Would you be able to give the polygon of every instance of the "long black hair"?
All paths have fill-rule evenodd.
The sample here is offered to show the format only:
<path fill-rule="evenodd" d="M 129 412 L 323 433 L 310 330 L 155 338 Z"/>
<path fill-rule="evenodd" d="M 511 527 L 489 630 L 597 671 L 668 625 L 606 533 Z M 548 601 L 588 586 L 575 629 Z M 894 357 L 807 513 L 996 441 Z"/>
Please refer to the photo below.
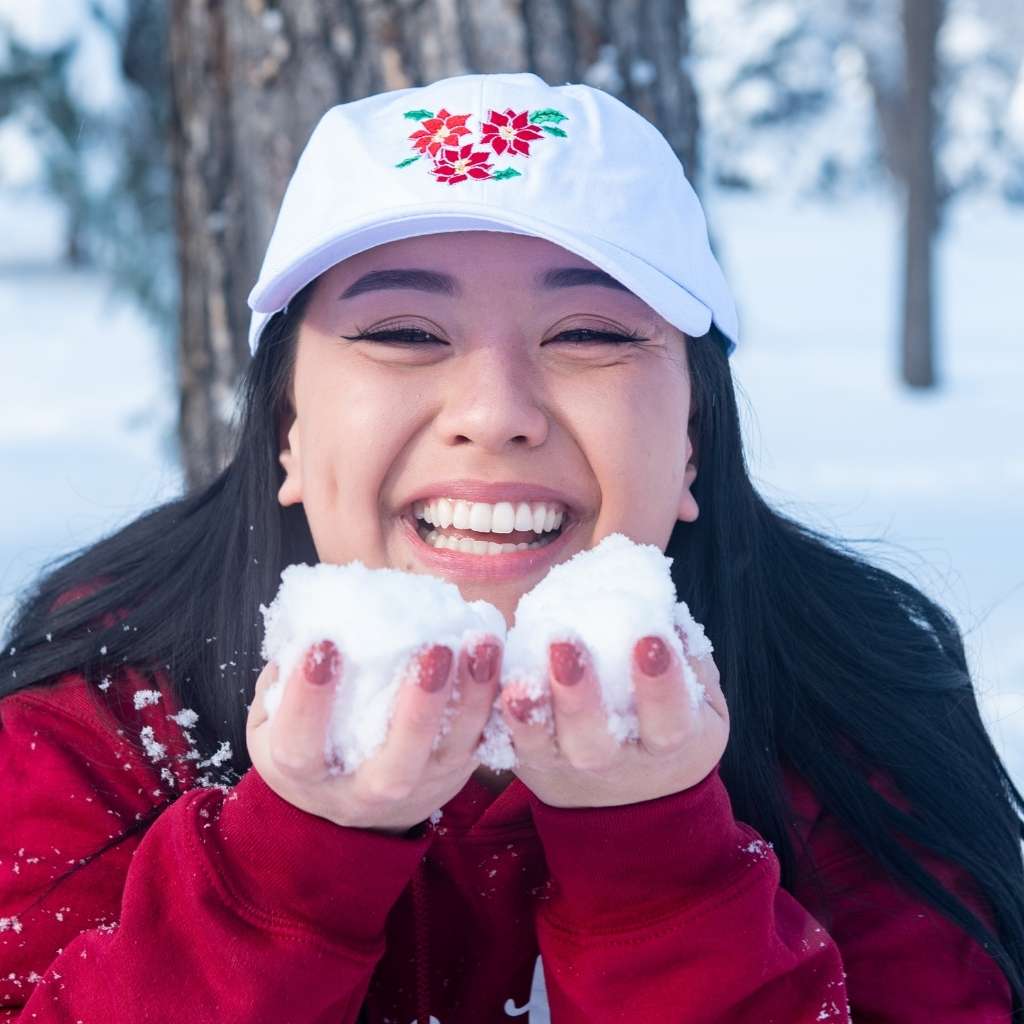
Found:
<path fill-rule="evenodd" d="M 1019 1019 L 1024 990 L 1024 867 L 1021 856 L 1023 801 L 982 724 L 958 626 L 950 615 L 907 582 L 870 562 L 844 543 L 804 526 L 769 506 L 754 488 L 745 463 L 735 395 L 724 339 L 714 326 L 707 336 L 686 341 L 693 396 L 692 434 L 700 468 L 693 490 L 701 512 L 695 523 L 677 523 L 667 547 L 677 592 L 712 639 L 731 718 L 731 735 L 721 768 L 736 814 L 775 846 L 785 887 L 795 881 L 798 853 L 790 839 L 782 766 L 787 761 L 851 835 L 899 884 L 960 925 L 999 963 L 1014 992 L 1014 1019 Z M 287 409 L 298 331 L 312 284 L 270 321 L 244 380 L 237 448 L 231 461 L 209 486 L 151 510 L 112 535 L 47 567 L 16 606 L 0 663 L 0 697 L 73 671 L 98 681 L 125 664 L 167 676 L 182 706 L 198 712 L 193 733 L 200 748 L 231 747 L 215 784 L 231 784 L 249 767 L 244 725 L 261 663 L 262 605 L 271 603 L 285 565 L 318 560 L 302 507 L 278 504 L 280 421 Z M 996 916 L 997 935 L 913 857 L 903 839 L 967 870 Z M 910 809 L 902 811 L 867 780 L 874 771 L 884 772 Z"/>

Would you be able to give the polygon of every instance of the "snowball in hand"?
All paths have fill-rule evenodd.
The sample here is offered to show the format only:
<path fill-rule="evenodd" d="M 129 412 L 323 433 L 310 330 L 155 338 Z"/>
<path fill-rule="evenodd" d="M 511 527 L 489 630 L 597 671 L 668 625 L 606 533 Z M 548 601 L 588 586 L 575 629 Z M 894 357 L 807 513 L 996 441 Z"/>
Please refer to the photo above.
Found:
<path fill-rule="evenodd" d="M 351 773 L 383 744 L 410 658 L 428 644 L 448 645 L 455 659 L 461 647 L 470 647 L 488 633 L 503 641 L 507 625 L 497 608 L 485 601 L 466 602 L 455 585 L 430 576 L 391 569 L 370 569 L 358 561 L 345 564 L 290 565 L 282 571 L 279 591 L 269 607 L 260 605 L 266 627 L 261 656 L 278 663 L 278 680 L 266 691 L 264 702 L 269 717 L 278 710 L 288 677 L 313 644 L 330 638 L 342 656 L 342 680 L 336 690 L 325 741 L 325 757 Z"/>
<path fill-rule="evenodd" d="M 640 737 L 630 669 L 634 644 L 646 635 L 658 635 L 678 656 L 691 705 L 697 707 L 703 698 L 703 688 L 686 659 L 675 626 L 683 630 L 691 656 L 701 658 L 711 653 L 713 647 L 683 601 L 678 603 L 669 570 L 673 560 L 655 546 L 637 544 L 618 532 L 605 537 L 598 545 L 552 567 L 545 577 L 519 600 L 512 629 L 508 633 L 503 661 L 502 687 L 518 682 L 530 697 L 537 699 L 548 691 L 548 645 L 565 640 L 580 640 L 591 656 L 594 672 L 600 686 L 610 734 L 620 742 Z M 515 763 L 514 752 L 504 722 L 493 717 L 486 728 L 482 759 L 494 767 L 511 768 Z"/>

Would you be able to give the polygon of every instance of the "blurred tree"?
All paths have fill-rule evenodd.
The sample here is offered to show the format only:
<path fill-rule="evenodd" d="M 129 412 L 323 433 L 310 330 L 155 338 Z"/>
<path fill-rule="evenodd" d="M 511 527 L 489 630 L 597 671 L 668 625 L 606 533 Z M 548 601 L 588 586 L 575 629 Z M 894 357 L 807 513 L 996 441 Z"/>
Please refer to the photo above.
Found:
<path fill-rule="evenodd" d="M 43 187 L 60 200 L 66 212 L 66 257 L 71 264 L 88 264 L 103 268 L 118 291 L 132 296 L 166 334 L 171 329 L 176 301 L 169 157 L 167 146 L 169 109 L 166 26 L 162 0 L 133 0 L 117 13 L 97 0 L 80 3 L 77 34 L 49 48 L 36 49 L 19 40 L 10 27 L 0 23 L 0 120 L 16 121 L 36 142 Z M 81 85 L 96 78 L 111 79 L 113 95 L 98 103 Z M 97 66 L 97 35 L 118 64 L 116 70 Z"/>
<path fill-rule="evenodd" d="M 946 0 L 903 0 L 897 10 L 894 0 L 849 0 L 852 30 L 866 58 L 867 74 L 872 90 L 885 163 L 901 189 L 903 205 L 903 275 L 899 358 L 901 379 L 912 388 L 930 388 L 937 384 L 934 303 L 934 249 L 946 188 L 940 185 L 937 171 L 939 130 L 936 102 L 939 83 L 938 42 Z"/>
<path fill-rule="evenodd" d="M 180 435 L 188 485 L 210 480 L 229 456 L 233 431 L 231 402 L 248 357 L 246 296 L 255 281 L 280 199 L 299 153 L 317 119 L 329 106 L 381 91 L 404 88 L 461 73 L 533 70 L 548 82 L 584 81 L 611 91 L 660 126 L 693 177 L 697 167 L 697 104 L 684 64 L 688 48 L 687 0 L 524 0 L 514 5 L 501 0 L 351 0 L 344 4 L 326 4 L 319 0 L 178 0 L 171 8 L 170 48 L 173 85 L 173 158 L 177 201 L 181 297 L 180 352 L 181 396 Z"/>
<path fill-rule="evenodd" d="M 939 222 L 939 198 L 936 171 L 936 126 L 935 95 L 937 80 L 937 42 L 944 9 L 944 0 L 903 0 L 903 43 L 905 55 L 905 120 L 906 155 L 903 163 L 903 184 L 905 192 L 905 249 L 902 320 L 901 372 L 905 384 L 917 388 L 932 387 L 936 384 L 933 281 L 934 275 L 934 241 Z"/>
<path fill-rule="evenodd" d="M 95 131 L 92 118 L 78 107 L 68 86 L 67 68 L 75 49 L 74 43 L 66 43 L 48 52 L 37 52 L 9 37 L 6 41 L 7 58 L 0 74 L 0 121 L 17 114 L 40 141 L 45 156 L 42 162 L 45 187 L 61 198 L 67 211 L 65 231 L 65 259 L 74 266 L 85 259 L 83 231 L 90 199 L 81 172 L 83 142 Z"/>
<path fill-rule="evenodd" d="M 947 0 L 727 0 L 703 9 L 700 48 L 708 64 L 698 70 L 703 94 L 713 96 L 705 111 L 706 136 L 716 182 L 730 186 L 832 195 L 869 183 L 880 166 L 888 170 L 900 191 L 904 214 L 900 367 L 901 379 L 911 387 L 931 387 L 936 383 L 933 302 L 934 244 L 943 203 L 955 186 L 940 177 L 938 165 L 948 151 L 947 166 L 957 165 L 959 188 L 995 184 L 1010 198 L 1015 167 L 1024 167 L 1013 147 L 992 131 L 979 146 L 965 146 L 965 137 L 979 121 L 997 125 L 1012 88 L 1012 65 L 995 46 L 975 45 L 956 62 L 960 101 L 969 114 L 948 126 L 936 115 L 939 82 L 939 39 Z M 979 36 L 977 16 L 958 10 L 960 35 Z"/>

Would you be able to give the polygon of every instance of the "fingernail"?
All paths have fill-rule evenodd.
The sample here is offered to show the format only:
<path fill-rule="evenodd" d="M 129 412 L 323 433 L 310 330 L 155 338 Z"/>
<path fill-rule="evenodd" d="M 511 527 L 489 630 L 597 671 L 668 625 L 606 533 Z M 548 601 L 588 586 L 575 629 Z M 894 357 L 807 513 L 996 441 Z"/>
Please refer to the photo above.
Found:
<path fill-rule="evenodd" d="M 313 645 L 307 652 L 304 660 L 303 669 L 306 680 L 314 685 L 323 686 L 336 680 L 340 673 L 341 657 L 336 645 L 331 640 L 323 640 Z"/>
<path fill-rule="evenodd" d="M 642 638 L 636 645 L 634 654 L 636 663 L 640 671 L 646 675 L 652 677 L 660 676 L 666 672 L 670 664 L 671 659 L 669 650 L 661 639 L 655 635 Z"/>
<path fill-rule="evenodd" d="M 676 625 L 675 630 L 680 640 L 683 647 L 684 653 L 689 654 L 689 646 L 686 634 L 682 627 Z"/>
<path fill-rule="evenodd" d="M 452 652 L 448 647 L 441 645 L 434 645 L 424 654 L 420 656 L 419 663 L 420 667 L 419 684 L 425 691 L 435 692 L 444 686 L 450 672 L 452 660 Z"/>
<path fill-rule="evenodd" d="M 573 643 L 556 643 L 551 645 L 550 651 L 551 667 L 556 681 L 564 685 L 576 685 L 582 677 L 584 671 L 579 648 Z"/>
<path fill-rule="evenodd" d="M 507 707 L 509 711 L 515 719 L 522 723 L 526 723 L 532 711 L 540 706 L 540 702 L 527 697 L 509 699 Z"/>
<path fill-rule="evenodd" d="M 475 648 L 469 657 L 468 664 L 471 676 L 476 682 L 485 683 L 491 680 L 496 669 L 499 652 L 498 645 L 491 643 L 482 643 Z"/>

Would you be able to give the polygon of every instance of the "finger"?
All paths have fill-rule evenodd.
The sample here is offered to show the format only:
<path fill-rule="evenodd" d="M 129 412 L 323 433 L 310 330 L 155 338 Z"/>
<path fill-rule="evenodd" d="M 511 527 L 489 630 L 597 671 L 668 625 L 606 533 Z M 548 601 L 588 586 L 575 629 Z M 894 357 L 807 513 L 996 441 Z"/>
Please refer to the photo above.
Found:
<path fill-rule="evenodd" d="M 422 777 L 450 695 L 453 675 L 453 652 L 447 645 L 432 645 L 413 656 L 403 675 L 386 741 L 369 762 L 366 773 L 367 783 L 377 795 L 399 799 L 406 797 Z"/>
<path fill-rule="evenodd" d="M 636 702 L 640 744 L 651 754 L 660 755 L 680 751 L 699 727 L 699 710 L 693 708 L 684 678 L 685 666 L 662 637 L 653 635 L 642 638 L 634 645 L 631 670 Z"/>
<path fill-rule="evenodd" d="M 575 767 L 582 769 L 600 770 L 609 766 L 621 752 L 619 745 L 609 732 L 607 714 L 604 708 L 598 681 L 593 670 L 592 663 L 581 643 L 566 642 L 550 644 L 549 668 L 555 729 L 561 756 Z"/>
<path fill-rule="evenodd" d="M 720 684 L 720 673 L 710 652 L 699 658 L 694 657 L 690 651 L 690 646 L 684 630 L 676 625 L 676 631 L 682 643 L 687 665 L 692 670 L 698 686 L 703 690 L 703 698 L 724 721 L 728 722 L 729 714 L 726 700 Z"/>
<path fill-rule="evenodd" d="M 451 700 L 446 712 L 451 711 L 451 726 L 435 747 L 434 759 L 446 765 L 460 764 L 472 755 L 478 745 L 495 700 L 499 686 L 502 648 L 496 637 L 486 636 L 467 648 L 461 649 L 457 660 Z"/>
<path fill-rule="evenodd" d="M 325 751 L 327 728 L 336 686 L 342 672 L 342 658 L 335 644 L 329 640 L 323 640 L 311 646 L 288 678 L 280 704 L 270 724 L 272 757 L 279 770 L 295 777 L 320 777 L 328 766 Z"/>
<path fill-rule="evenodd" d="M 255 685 L 253 698 L 248 708 L 247 731 L 251 731 L 260 727 L 269 718 L 265 704 L 265 694 L 280 676 L 277 662 L 272 660 L 265 664 L 258 677 Z"/>
<path fill-rule="evenodd" d="M 501 693 L 500 704 L 504 720 L 509 732 L 516 755 L 517 762 L 537 767 L 553 764 L 558 761 L 559 755 L 549 694 L 542 693 L 540 686 L 518 681 L 507 683 Z"/>

